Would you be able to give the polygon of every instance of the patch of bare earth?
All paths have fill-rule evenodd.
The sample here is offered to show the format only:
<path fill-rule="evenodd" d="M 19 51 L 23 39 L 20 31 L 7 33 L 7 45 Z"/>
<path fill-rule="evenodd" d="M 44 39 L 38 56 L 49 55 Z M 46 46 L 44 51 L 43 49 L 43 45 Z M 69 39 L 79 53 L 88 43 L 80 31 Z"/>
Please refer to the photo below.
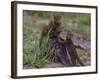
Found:
<path fill-rule="evenodd" d="M 60 67 L 64 67 L 64 65 L 60 63 L 50 63 L 52 64 L 48 64 L 44 67 L 47 68 L 55 68 Z"/>
<path fill-rule="evenodd" d="M 61 67 L 65 67 L 63 64 L 59 63 L 50 63 L 52 64 L 48 64 L 43 67 L 44 68 L 54 68 Z M 28 65 L 24 65 L 23 69 L 32 69 L 37 68 L 33 66 L 35 65 L 31 65 L 27 64 Z"/>

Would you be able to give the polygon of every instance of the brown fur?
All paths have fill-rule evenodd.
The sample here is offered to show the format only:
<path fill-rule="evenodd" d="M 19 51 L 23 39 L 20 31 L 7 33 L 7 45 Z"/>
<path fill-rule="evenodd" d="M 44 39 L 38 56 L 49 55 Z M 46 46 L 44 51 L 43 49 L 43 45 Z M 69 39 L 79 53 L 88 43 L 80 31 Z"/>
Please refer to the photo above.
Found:
<path fill-rule="evenodd" d="M 61 22 L 62 17 L 59 15 L 55 15 L 53 20 L 49 22 L 47 26 L 43 28 L 41 35 L 41 37 L 45 36 L 45 34 L 46 36 L 49 31 L 50 30 L 51 30 L 50 35 L 50 37 L 57 37 L 58 34 L 62 31 Z"/>
<path fill-rule="evenodd" d="M 76 65 L 76 61 L 78 61 L 81 66 L 85 66 L 84 65 L 78 55 L 75 47 L 71 39 L 71 33 L 69 32 L 68 31 L 66 43 L 66 47 L 69 53 L 70 57 L 71 57 L 72 65 Z"/>

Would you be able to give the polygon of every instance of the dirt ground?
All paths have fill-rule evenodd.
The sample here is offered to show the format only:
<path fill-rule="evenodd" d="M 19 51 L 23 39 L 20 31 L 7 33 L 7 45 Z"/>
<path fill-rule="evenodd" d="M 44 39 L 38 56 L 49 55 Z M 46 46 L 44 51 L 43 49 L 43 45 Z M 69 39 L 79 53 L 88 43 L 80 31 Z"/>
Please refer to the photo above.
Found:
<path fill-rule="evenodd" d="M 60 63 L 53 63 L 49 64 L 45 65 L 46 66 L 42 68 L 57 68 L 62 67 L 66 67 L 66 66 Z M 34 65 L 24 65 L 23 69 L 36 69 L 38 68 L 34 67 Z M 85 62 L 85 66 L 86 66 L 90 65 L 88 61 L 86 64 Z"/>

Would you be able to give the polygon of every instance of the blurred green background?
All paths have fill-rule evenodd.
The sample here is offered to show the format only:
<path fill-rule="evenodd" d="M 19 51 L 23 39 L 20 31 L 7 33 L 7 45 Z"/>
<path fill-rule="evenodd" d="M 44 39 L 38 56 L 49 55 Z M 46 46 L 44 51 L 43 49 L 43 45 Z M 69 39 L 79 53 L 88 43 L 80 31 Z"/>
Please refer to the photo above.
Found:
<path fill-rule="evenodd" d="M 23 42 L 24 40 L 23 44 L 23 48 L 24 46 L 23 51 L 24 52 L 23 59 L 24 59 L 23 62 L 24 60 L 23 64 L 26 65 L 32 66 L 33 65 L 40 62 L 41 63 L 41 61 L 40 61 L 41 59 L 37 59 L 37 57 L 40 58 L 38 57 L 40 56 L 36 55 L 40 53 L 39 46 L 39 42 L 40 34 L 44 26 L 45 27 L 48 23 L 48 22 L 52 20 L 54 15 L 58 14 L 58 13 L 62 15 L 63 19 L 62 20 L 62 26 L 65 31 L 71 31 L 79 34 L 85 38 L 89 40 L 90 40 L 90 32 L 91 28 L 90 25 L 91 27 L 90 23 L 91 25 L 90 21 L 91 23 L 90 19 L 91 21 L 90 17 L 91 15 L 87 13 L 71 13 L 65 12 L 67 13 L 61 12 L 54 12 L 38 11 L 32 11 L 24 10 L 23 13 Z M 90 54 L 85 54 L 88 55 L 90 58 Z M 90 51 L 87 52 L 90 53 Z M 81 55 L 82 57 L 82 54 Z"/>

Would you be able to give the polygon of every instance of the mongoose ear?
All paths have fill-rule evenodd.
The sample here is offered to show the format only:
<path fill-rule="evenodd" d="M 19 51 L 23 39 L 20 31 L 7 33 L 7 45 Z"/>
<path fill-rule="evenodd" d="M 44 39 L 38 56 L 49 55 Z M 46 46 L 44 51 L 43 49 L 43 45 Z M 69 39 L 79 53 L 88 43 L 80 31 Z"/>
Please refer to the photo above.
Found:
<path fill-rule="evenodd" d="M 61 14 L 55 14 L 54 17 L 54 19 L 58 18 L 62 18 Z"/>

